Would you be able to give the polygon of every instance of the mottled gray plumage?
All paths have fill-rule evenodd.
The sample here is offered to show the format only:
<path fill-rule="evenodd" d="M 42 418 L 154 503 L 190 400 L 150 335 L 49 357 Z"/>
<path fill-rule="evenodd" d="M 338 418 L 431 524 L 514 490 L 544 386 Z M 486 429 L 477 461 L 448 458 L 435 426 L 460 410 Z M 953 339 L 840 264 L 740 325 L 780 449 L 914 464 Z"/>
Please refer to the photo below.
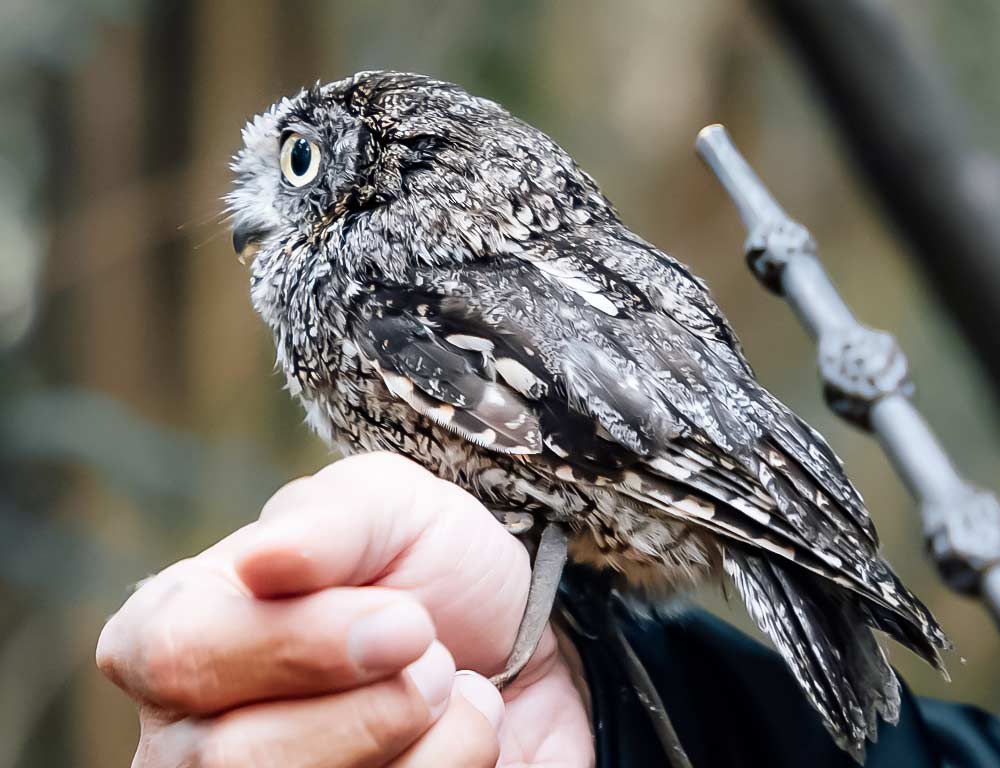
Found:
<path fill-rule="evenodd" d="M 253 120 L 244 131 L 244 147 L 233 161 L 238 183 L 229 197 L 239 248 L 253 246 L 251 300 L 275 334 L 279 364 L 318 434 L 347 452 L 385 449 L 400 452 L 467 489 L 496 511 L 525 510 L 569 526 L 573 559 L 617 572 L 630 590 L 652 601 L 727 572 L 755 620 L 774 642 L 838 743 L 859 758 L 880 714 L 895 721 L 899 704 L 898 684 L 870 630 L 883 630 L 936 665 L 947 640 L 925 607 L 906 590 L 877 551 L 877 538 L 867 510 L 825 441 L 757 383 L 734 334 L 705 287 L 688 269 L 627 229 L 593 181 L 551 139 L 494 104 L 452 85 L 416 75 L 374 71 L 302 92 Z"/>

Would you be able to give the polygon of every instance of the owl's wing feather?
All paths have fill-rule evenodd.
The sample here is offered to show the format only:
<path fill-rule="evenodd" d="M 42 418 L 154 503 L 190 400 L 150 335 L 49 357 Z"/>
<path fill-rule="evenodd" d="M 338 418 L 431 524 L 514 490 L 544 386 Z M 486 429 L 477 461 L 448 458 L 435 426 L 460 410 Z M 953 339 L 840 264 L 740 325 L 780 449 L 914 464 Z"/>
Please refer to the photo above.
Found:
<path fill-rule="evenodd" d="M 605 304 L 593 297 L 602 275 L 586 272 L 586 261 L 577 252 L 571 265 L 538 269 L 540 256 L 466 265 L 461 271 L 423 272 L 420 288 L 381 288 L 373 293 L 364 332 L 368 353 L 386 371 L 405 376 L 424 399 L 414 407 L 462 435 L 510 423 L 529 424 L 530 436 L 493 446 L 480 438 L 478 444 L 518 453 L 539 472 L 563 481 L 612 485 L 620 492 L 673 516 L 683 518 L 740 544 L 791 560 L 867 598 L 875 607 L 871 615 L 900 640 L 939 664 L 935 649 L 948 643 L 925 607 L 907 591 L 877 553 L 874 533 L 865 508 L 828 447 L 736 364 L 713 350 L 723 338 L 690 331 L 667 312 L 650 308 L 641 287 L 618 281 Z M 380 352 L 389 315 L 407 316 L 409 354 Z M 439 382 L 438 369 L 423 362 L 427 357 L 451 367 L 450 390 Z M 483 412 L 486 391 L 499 393 L 503 415 Z M 455 412 L 446 419 L 434 418 L 442 404 Z M 458 426 L 471 419 L 476 429 Z"/>
<path fill-rule="evenodd" d="M 508 386 L 498 383 L 487 368 L 482 353 L 467 350 L 438 337 L 423 315 L 405 308 L 395 308 L 387 301 L 370 317 L 358 341 L 359 347 L 370 363 L 376 366 L 389 391 L 431 420 L 454 431 L 472 443 L 503 453 L 529 454 L 541 452 L 541 433 L 537 415 L 522 396 Z"/>
<path fill-rule="evenodd" d="M 652 333 L 653 344 L 644 344 L 642 339 L 626 338 L 620 346 L 624 356 L 635 356 L 638 365 L 654 369 L 687 367 L 696 374 L 690 383 L 699 387 L 698 377 L 704 378 L 705 394 L 725 401 L 744 399 L 739 387 L 748 395 L 740 409 L 764 429 L 761 434 L 771 450 L 748 463 L 754 465 L 753 475 L 792 475 L 802 491 L 807 484 L 809 498 L 821 496 L 838 508 L 842 520 L 830 520 L 836 525 L 846 519 L 877 545 L 876 533 L 862 499 L 844 472 L 841 463 L 820 435 L 757 384 L 735 333 L 703 283 L 681 264 L 622 227 L 583 230 L 555 238 L 544 252 L 546 264 L 569 263 L 578 273 L 595 281 L 610 268 L 615 275 L 614 290 L 605 293 L 618 312 L 605 323 L 613 326 L 618 318 L 649 312 L 659 320 L 648 324 L 661 327 L 659 333 Z M 678 341 L 657 347 L 656 342 L 666 336 Z M 682 370 L 676 373 L 681 379 L 687 374 Z"/>

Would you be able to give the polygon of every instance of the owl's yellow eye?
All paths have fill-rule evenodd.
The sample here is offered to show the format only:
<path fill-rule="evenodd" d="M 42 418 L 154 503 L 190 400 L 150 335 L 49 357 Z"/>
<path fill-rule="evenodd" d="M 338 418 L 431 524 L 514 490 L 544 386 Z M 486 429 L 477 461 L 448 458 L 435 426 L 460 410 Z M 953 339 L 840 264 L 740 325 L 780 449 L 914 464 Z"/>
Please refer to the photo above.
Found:
<path fill-rule="evenodd" d="M 280 153 L 280 164 L 281 170 L 286 180 L 295 187 L 302 187 L 315 179 L 318 173 L 321 156 L 321 151 L 315 143 L 296 133 L 290 133 L 283 142 Z"/>

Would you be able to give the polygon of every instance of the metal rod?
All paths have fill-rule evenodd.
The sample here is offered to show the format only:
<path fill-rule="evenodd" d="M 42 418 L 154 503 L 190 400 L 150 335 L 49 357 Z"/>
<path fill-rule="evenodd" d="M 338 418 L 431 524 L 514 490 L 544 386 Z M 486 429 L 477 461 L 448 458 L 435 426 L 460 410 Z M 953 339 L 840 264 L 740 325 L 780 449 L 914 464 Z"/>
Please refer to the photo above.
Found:
<path fill-rule="evenodd" d="M 922 500 L 933 500 L 938 504 L 945 505 L 956 489 L 964 484 L 947 455 L 920 414 L 906 398 L 898 395 L 891 395 L 880 400 L 873 405 L 871 419 L 875 434 L 900 477 L 915 498 Z M 928 467 L 935 467 L 937 471 L 928 471 Z"/>
<path fill-rule="evenodd" d="M 874 434 L 907 488 L 919 503 L 928 549 L 945 581 L 953 590 L 980 597 L 1000 626 L 1000 504 L 994 494 L 974 486 L 961 476 L 933 433 L 909 399 L 912 389 L 905 357 L 891 335 L 861 325 L 836 290 L 819 261 L 815 243 L 807 229 L 787 215 L 736 148 L 722 125 L 711 125 L 700 131 L 695 148 L 731 197 L 749 233 L 744 247 L 749 266 L 764 286 L 785 298 L 818 345 L 820 370 L 827 402 L 841 417 Z"/>
<path fill-rule="evenodd" d="M 925 272 L 927 285 L 946 304 L 996 388 L 1000 388 L 1000 304 L 1000 162 L 995 154 L 978 145 L 970 128 L 970 110 L 956 95 L 931 52 L 913 44 L 901 19 L 908 5 L 870 0 L 755 0 L 751 5 L 760 9 L 796 58 L 798 66 L 824 104 L 847 153 L 892 224 L 909 245 L 915 262 Z"/>

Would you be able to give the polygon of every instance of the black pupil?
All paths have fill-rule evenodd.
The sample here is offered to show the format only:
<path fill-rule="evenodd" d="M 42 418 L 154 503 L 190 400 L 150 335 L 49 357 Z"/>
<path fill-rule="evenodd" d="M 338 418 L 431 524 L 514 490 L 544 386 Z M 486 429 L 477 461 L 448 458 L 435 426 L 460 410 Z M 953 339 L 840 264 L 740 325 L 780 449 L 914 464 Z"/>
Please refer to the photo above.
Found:
<path fill-rule="evenodd" d="M 311 155 L 312 151 L 309 142 L 303 138 L 299 138 L 295 142 L 290 155 L 290 166 L 294 175 L 300 177 L 305 175 L 309 168 L 311 160 Z"/>

